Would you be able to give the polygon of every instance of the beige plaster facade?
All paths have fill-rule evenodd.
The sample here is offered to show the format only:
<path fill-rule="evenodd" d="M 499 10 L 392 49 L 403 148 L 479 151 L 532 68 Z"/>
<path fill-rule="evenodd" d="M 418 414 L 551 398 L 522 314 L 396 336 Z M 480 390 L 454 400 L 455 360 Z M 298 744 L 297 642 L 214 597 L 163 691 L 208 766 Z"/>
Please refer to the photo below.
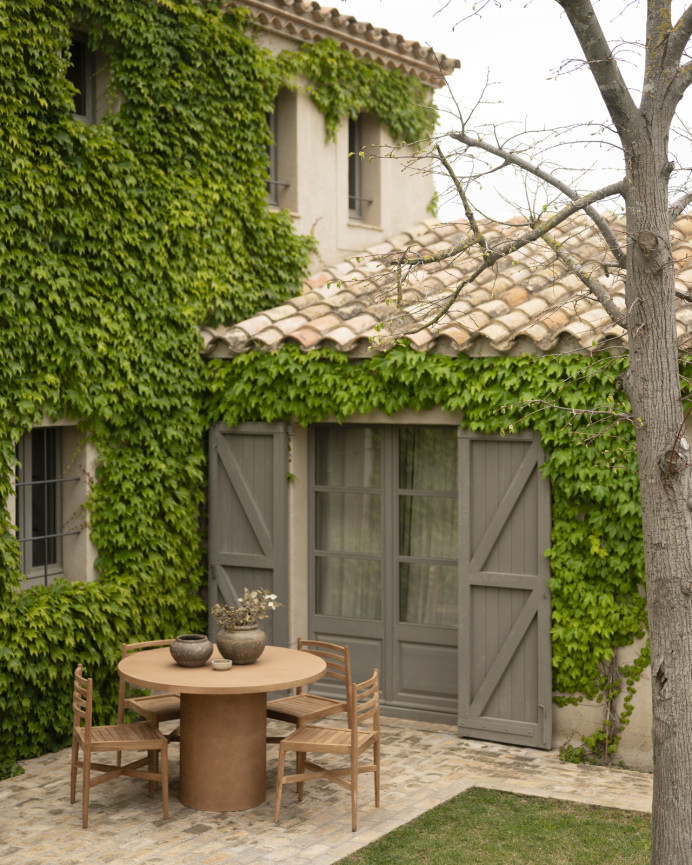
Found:
<path fill-rule="evenodd" d="M 653 772 L 651 674 L 648 666 L 636 686 L 636 693 L 633 700 L 634 710 L 624 731 L 614 759 L 615 764 L 621 762 L 628 768 Z M 581 745 L 581 736 L 590 734 L 601 726 L 604 718 L 604 707 L 602 703 L 585 700 L 577 706 L 553 707 L 553 745 L 556 749 L 565 744 L 577 747 Z M 632 663 L 642 649 L 644 641 L 640 640 L 631 645 L 617 650 L 617 660 L 619 665 Z M 621 693 L 616 703 L 616 710 L 621 712 L 624 695 Z"/>
<path fill-rule="evenodd" d="M 363 197 L 372 200 L 372 204 L 364 204 L 362 220 L 349 217 L 349 156 L 348 121 L 344 118 L 333 139 L 328 139 L 324 117 L 306 92 L 307 81 L 302 80 L 298 92 L 282 90 L 276 104 L 276 153 L 278 182 L 290 185 L 277 187 L 277 207 L 289 210 L 298 232 L 315 236 L 318 246 L 310 265 L 312 272 L 340 262 L 403 231 L 418 220 L 424 219 L 434 195 L 433 177 L 419 160 L 409 166 L 415 154 L 415 148 L 397 148 L 386 126 L 373 115 L 362 115 L 362 146 L 365 156 L 360 162 Z M 276 55 L 285 50 L 297 50 L 302 42 L 272 33 L 260 32 L 258 42 Z"/>

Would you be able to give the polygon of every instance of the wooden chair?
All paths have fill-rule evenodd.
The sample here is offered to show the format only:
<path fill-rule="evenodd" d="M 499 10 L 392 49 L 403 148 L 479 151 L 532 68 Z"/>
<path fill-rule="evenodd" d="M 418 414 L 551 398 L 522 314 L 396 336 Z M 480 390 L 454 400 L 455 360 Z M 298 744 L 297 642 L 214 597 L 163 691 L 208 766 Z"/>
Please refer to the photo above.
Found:
<path fill-rule="evenodd" d="M 274 820 L 278 822 L 283 784 L 297 782 L 299 802 L 302 799 L 304 781 L 322 778 L 330 780 L 351 791 L 352 832 L 357 830 L 357 795 L 359 774 L 374 773 L 375 805 L 380 806 L 380 735 L 378 670 L 373 675 L 368 681 L 351 685 L 348 692 L 348 729 L 313 725 L 304 725 L 283 739 L 279 745 L 276 797 Z M 344 768 L 327 768 L 307 759 L 306 755 L 311 753 L 349 755 L 349 766 Z M 297 773 L 292 775 L 284 775 L 285 759 L 287 751 L 295 752 L 297 757 Z M 369 746 L 373 746 L 373 763 L 359 763 L 359 757 Z M 362 729 L 362 724 L 370 719 L 373 729 Z"/>
<path fill-rule="evenodd" d="M 164 819 L 168 819 L 168 782 L 167 739 L 156 727 L 146 721 L 105 726 L 92 726 L 93 680 L 83 676 L 81 664 L 75 670 L 73 697 L 73 730 L 70 787 L 70 802 L 75 803 L 77 773 L 79 768 L 83 768 L 82 801 L 82 827 L 87 828 L 90 791 L 92 787 L 121 775 L 141 778 L 150 782 L 149 796 L 152 796 L 152 782 L 161 781 Z M 92 753 L 102 751 L 147 751 L 149 755 L 122 766 L 92 762 Z M 159 752 L 161 753 L 161 770 L 156 770 Z M 103 773 L 95 777 L 91 777 L 92 770 Z M 83 753 L 83 760 L 78 759 L 80 746 Z M 139 768 L 146 765 L 147 769 Z"/>
<path fill-rule="evenodd" d="M 268 701 L 266 717 L 294 724 L 299 728 L 305 724 L 320 720 L 332 715 L 347 711 L 347 701 L 315 695 L 308 692 L 303 686 L 299 686 L 294 695 Z M 324 678 L 330 678 L 342 682 L 346 693 L 351 684 L 350 652 L 348 647 L 326 642 L 299 638 L 297 648 L 323 658 L 328 665 Z M 274 743 L 282 741 L 282 737 L 267 737 L 267 742 Z"/>
<path fill-rule="evenodd" d="M 128 709 L 139 715 L 158 727 L 161 722 L 178 719 L 180 715 L 180 699 L 178 695 L 169 693 L 156 694 L 147 696 L 127 697 L 127 681 L 121 674 L 120 679 L 118 706 L 118 724 L 124 723 L 124 712 Z M 163 639 L 122 645 L 122 651 L 121 658 L 125 658 L 130 652 L 160 647 L 169 646 L 173 643 L 173 639 Z M 169 740 L 178 738 L 176 730 L 168 736 Z"/>

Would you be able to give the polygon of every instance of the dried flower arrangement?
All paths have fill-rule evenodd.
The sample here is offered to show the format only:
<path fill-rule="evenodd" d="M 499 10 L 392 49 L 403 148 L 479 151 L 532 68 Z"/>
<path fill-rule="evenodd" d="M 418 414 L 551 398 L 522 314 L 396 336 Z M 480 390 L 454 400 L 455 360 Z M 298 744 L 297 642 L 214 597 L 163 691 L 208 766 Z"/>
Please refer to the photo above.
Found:
<path fill-rule="evenodd" d="M 215 604 L 211 611 L 219 626 L 227 631 L 235 630 L 238 626 L 254 625 L 260 620 L 267 618 L 270 612 L 283 605 L 277 601 L 277 596 L 266 589 L 262 588 L 250 590 L 246 587 L 237 607 Z"/>

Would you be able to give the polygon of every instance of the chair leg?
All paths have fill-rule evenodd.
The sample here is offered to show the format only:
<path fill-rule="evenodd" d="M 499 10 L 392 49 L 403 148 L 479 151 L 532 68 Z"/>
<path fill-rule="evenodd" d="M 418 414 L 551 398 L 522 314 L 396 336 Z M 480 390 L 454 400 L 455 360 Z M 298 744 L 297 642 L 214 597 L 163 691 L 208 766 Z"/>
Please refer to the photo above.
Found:
<path fill-rule="evenodd" d="M 378 739 L 374 744 L 374 760 L 376 768 L 374 775 L 375 801 L 375 806 L 380 807 L 380 743 Z"/>
<path fill-rule="evenodd" d="M 358 758 L 356 754 L 355 759 L 352 755 L 351 762 L 351 805 L 352 827 L 352 831 L 355 832 L 357 828 L 357 807 L 358 785 Z"/>
<path fill-rule="evenodd" d="M 304 763 L 307 755 L 303 752 L 296 752 L 296 768 L 297 774 L 302 774 L 304 771 Z M 300 780 L 297 784 L 298 801 L 302 803 L 304 790 L 304 782 Z"/>
<path fill-rule="evenodd" d="M 158 773 L 158 751 L 154 750 L 149 751 L 149 763 L 148 767 L 150 772 L 154 773 Z M 153 798 L 156 787 L 156 781 L 150 780 L 148 783 L 148 794 L 149 798 Z"/>
<path fill-rule="evenodd" d="M 70 803 L 74 803 L 76 799 L 76 782 L 78 769 L 79 745 L 77 737 L 73 735 L 71 761 L 70 784 Z"/>
<path fill-rule="evenodd" d="M 90 772 L 91 752 L 85 749 L 83 753 L 83 771 L 82 794 L 82 825 L 84 829 L 88 828 L 88 813 L 90 793 L 91 784 L 90 783 Z"/>
<path fill-rule="evenodd" d="M 277 772 L 276 790 L 275 805 L 274 822 L 278 824 L 282 793 L 285 758 L 285 749 L 282 743 L 279 743 L 279 750 Z"/>
<path fill-rule="evenodd" d="M 163 743 L 161 754 L 161 776 L 162 794 L 164 819 L 168 819 L 168 766 L 167 743 Z"/>

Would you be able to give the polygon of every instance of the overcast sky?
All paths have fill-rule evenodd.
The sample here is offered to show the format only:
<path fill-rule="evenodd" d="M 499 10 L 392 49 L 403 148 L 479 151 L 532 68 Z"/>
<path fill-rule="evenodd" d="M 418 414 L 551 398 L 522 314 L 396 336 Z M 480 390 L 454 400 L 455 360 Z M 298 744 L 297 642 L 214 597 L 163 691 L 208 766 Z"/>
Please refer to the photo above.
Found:
<path fill-rule="evenodd" d="M 461 0 L 329 0 L 341 12 L 433 47 L 437 51 L 461 61 L 461 66 L 448 81 L 457 100 L 467 110 L 477 100 L 487 76 L 494 83 L 489 96 L 494 104 L 482 107 L 478 119 L 504 124 L 503 131 L 519 131 L 523 125 L 536 130 L 579 123 L 607 121 L 607 114 L 589 71 L 573 63 L 564 68 L 565 61 L 581 59 L 580 47 L 556 0 L 489 0 L 478 17 L 468 17 L 474 3 Z M 600 22 L 612 46 L 622 42 L 616 53 L 627 82 L 637 92 L 641 81 L 636 42 L 643 35 L 646 10 L 645 0 L 595 0 Z M 575 134 L 583 142 L 576 147 L 553 152 L 553 159 L 579 169 L 609 163 L 617 167 L 617 173 L 609 175 L 599 172 L 579 180 L 575 170 L 573 179 L 584 192 L 621 177 L 621 157 L 612 147 L 591 145 L 597 138 L 592 127 Z M 482 208 L 494 210 L 493 216 L 507 215 L 512 206 L 504 204 L 493 190 L 495 181 L 485 181 L 483 190 L 475 196 Z M 522 186 L 503 175 L 501 189 L 517 201 L 527 198 Z M 449 220 L 460 214 L 460 207 L 446 204 L 441 214 Z M 688 95 L 681 106 L 690 121 L 692 98 Z M 688 0 L 673 0 L 673 13 L 678 15 Z M 452 118 L 442 116 L 441 128 L 458 127 Z M 679 156 L 690 166 L 689 143 Z M 441 91 L 436 100 L 442 108 L 446 103 Z M 483 6 L 482 0 L 476 0 L 476 7 Z"/>

